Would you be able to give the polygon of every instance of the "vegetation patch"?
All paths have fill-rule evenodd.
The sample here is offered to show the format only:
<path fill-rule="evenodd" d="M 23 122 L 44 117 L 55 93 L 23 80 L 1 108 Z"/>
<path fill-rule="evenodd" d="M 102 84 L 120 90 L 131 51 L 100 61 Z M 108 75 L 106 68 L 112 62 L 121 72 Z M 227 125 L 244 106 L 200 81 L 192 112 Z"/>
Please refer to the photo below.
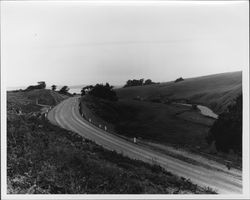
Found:
<path fill-rule="evenodd" d="M 95 98 L 87 95 L 82 98 L 82 103 L 86 105 L 93 113 L 107 122 L 114 125 L 116 133 L 132 138 L 133 137 L 139 137 L 151 141 L 166 144 L 171 144 L 178 147 L 189 147 L 193 148 L 199 145 L 199 150 L 204 150 L 208 148 L 208 144 L 205 139 L 210 127 L 214 120 L 201 115 L 199 111 L 192 109 L 194 108 L 178 105 L 170 105 L 166 104 L 132 100 L 120 100 L 116 102 L 112 102 L 102 99 Z M 189 118 L 189 113 L 192 117 L 190 120 Z M 179 113 L 183 113 L 180 116 Z M 188 112 L 188 114 L 183 114 Z"/>
<path fill-rule="evenodd" d="M 144 81 L 144 79 L 137 79 L 139 80 L 134 79 L 132 80 L 128 80 L 124 86 L 122 87 L 126 88 L 126 87 L 141 86 L 147 85 L 160 84 L 158 83 L 153 82 L 151 79 L 148 79 Z"/>
<path fill-rule="evenodd" d="M 242 94 L 236 100 L 234 104 L 228 106 L 228 110 L 219 115 L 218 121 L 210 117 L 203 116 L 199 111 L 196 104 L 192 104 L 192 106 L 186 106 L 184 101 L 183 105 L 165 102 L 162 101 L 160 97 L 149 101 L 141 98 L 129 99 L 121 99 L 116 103 L 88 96 L 82 97 L 82 103 L 86 105 L 94 114 L 103 120 L 113 125 L 115 132 L 128 138 L 132 138 L 136 137 L 144 143 L 150 142 L 169 145 L 178 148 L 183 148 L 196 153 L 204 155 L 210 159 L 214 159 L 223 164 L 229 162 L 231 166 L 241 169 L 242 164 L 241 160 L 242 154 Z"/>

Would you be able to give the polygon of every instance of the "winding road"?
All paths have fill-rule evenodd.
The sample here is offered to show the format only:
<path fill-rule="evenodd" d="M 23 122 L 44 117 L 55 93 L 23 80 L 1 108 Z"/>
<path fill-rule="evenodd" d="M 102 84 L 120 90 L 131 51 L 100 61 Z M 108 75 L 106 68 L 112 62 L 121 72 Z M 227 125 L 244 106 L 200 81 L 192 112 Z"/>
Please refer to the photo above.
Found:
<path fill-rule="evenodd" d="M 81 117 L 79 110 L 79 97 L 72 97 L 65 100 L 52 109 L 48 114 L 48 118 L 50 122 L 56 125 L 79 134 L 85 138 L 87 138 L 102 146 L 107 149 L 115 151 L 133 159 L 138 159 L 150 163 L 157 164 L 176 175 L 190 179 L 192 182 L 201 186 L 209 187 L 222 194 L 238 194 L 242 193 L 242 173 L 240 170 L 234 169 L 229 170 L 224 166 L 218 163 L 212 162 L 211 166 L 207 168 L 202 165 L 195 165 L 161 153 L 154 151 L 133 143 L 115 135 L 109 133 L 93 125 Z M 208 163 L 210 163 L 208 159 Z"/>

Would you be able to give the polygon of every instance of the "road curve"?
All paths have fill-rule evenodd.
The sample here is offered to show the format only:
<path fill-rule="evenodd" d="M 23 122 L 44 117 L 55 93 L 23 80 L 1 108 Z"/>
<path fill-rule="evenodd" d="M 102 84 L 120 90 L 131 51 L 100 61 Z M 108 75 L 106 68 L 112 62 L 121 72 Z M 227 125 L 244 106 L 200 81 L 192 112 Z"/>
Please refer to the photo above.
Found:
<path fill-rule="evenodd" d="M 138 159 L 150 163 L 157 164 L 176 175 L 188 178 L 194 183 L 203 186 L 209 187 L 215 189 L 217 193 L 226 194 L 242 194 L 242 175 L 241 171 L 234 169 L 228 171 L 225 166 L 225 170 L 216 170 L 195 165 L 189 163 L 155 151 L 147 149 L 146 148 L 133 143 L 112 134 L 108 133 L 101 129 L 93 125 L 81 117 L 79 110 L 79 103 L 78 97 L 72 97 L 62 102 L 51 110 L 48 114 L 48 118 L 50 122 L 56 125 L 79 134 L 85 138 L 89 139 L 109 150 L 114 150 L 117 152 L 134 159 Z"/>

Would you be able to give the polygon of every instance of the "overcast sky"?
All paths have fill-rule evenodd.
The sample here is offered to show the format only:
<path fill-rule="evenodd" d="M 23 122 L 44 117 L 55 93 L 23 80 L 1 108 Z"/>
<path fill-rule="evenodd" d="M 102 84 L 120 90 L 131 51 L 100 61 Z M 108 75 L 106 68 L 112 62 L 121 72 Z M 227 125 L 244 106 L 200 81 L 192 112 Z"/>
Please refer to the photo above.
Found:
<path fill-rule="evenodd" d="M 7 68 L 7 86 L 26 86 L 44 80 L 47 84 L 68 85 L 103 83 L 108 82 L 115 85 L 124 84 L 128 79 L 139 78 L 149 78 L 155 81 L 163 82 L 173 80 L 179 77 L 191 77 L 231 71 L 238 71 L 248 66 L 248 2 L 222 2 L 218 3 L 214 1 L 206 2 L 197 2 L 193 1 L 188 3 L 172 2 L 157 4 L 142 3 L 132 4 L 114 4 L 74 2 L 35 2 L 19 1 L 9 2 L 1 2 L 1 32 L 2 52 L 1 67 Z"/>

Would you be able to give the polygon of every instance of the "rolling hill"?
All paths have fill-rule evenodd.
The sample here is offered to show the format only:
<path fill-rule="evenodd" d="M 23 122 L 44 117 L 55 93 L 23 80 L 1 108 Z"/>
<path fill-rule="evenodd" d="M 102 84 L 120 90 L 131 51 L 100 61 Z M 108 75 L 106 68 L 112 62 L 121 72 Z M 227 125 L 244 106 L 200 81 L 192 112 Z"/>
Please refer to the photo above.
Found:
<path fill-rule="evenodd" d="M 19 108 L 23 107 L 22 108 L 23 111 L 29 112 L 32 108 L 36 107 L 36 105 L 40 110 L 40 106 L 38 106 L 36 104 L 37 99 L 39 104 L 50 105 L 55 105 L 57 104 L 68 97 L 65 95 L 60 94 L 57 92 L 46 89 L 34 89 L 36 90 L 27 91 L 21 90 L 23 91 L 9 91 L 7 92 L 8 100 L 7 105 L 9 106 L 14 105 L 14 107 Z"/>
<path fill-rule="evenodd" d="M 210 108 L 218 114 L 224 111 L 227 107 L 242 91 L 242 72 L 240 71 L 238 72 L 233 72 L 217 74 L 199 77 L 186 79 L 183 81 L 175 83 L 174 81 L 159 84 L 143 86 L 138 86 L 116 89 L 117 94 L 120 99 L 132 99 L 138 97 L 151 100 L 149 99 L 159 98 L 162 100 L 173 100 L 184 99 L 190 101 L 188 102 L 204 105 Z"/>

